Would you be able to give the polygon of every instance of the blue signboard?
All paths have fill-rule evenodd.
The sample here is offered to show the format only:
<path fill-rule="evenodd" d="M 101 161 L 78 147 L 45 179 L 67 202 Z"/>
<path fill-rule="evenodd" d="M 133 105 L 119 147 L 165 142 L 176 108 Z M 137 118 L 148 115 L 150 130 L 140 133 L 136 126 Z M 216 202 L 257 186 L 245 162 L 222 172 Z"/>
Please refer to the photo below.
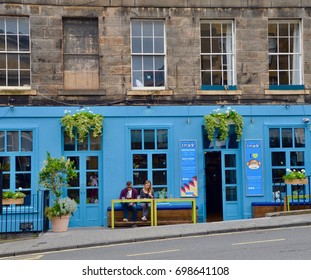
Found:
<path fill-rule="evenodd" d="M 197 140 L 180 140 L 180 149 L 181 171 L 181 185 L 180 189 L 181 193 L 181 197 L 194 197 L 198 196 L 198 192 L 197 169 Z"/>
<path fill-rule="evenodd" d="M 263 195 L 263 177 L 262 154 L 262 140 L 245 140 L 245 167 L 246 173 L 245 171 L 246 177 L 246 195 L 252 196 Z"/>

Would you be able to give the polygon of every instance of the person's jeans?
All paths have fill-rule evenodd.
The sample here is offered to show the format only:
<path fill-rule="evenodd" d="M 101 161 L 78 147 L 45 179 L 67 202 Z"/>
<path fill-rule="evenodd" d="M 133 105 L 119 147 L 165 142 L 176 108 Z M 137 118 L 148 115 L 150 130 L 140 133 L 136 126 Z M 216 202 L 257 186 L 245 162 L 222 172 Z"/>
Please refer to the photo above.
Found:
<path fill-rule="evenodd" d="M 122 203 L 122 206 L 124 214 L 124 219 L 125 217 L 128 221 L 129 219 L 129 211 L 132 211 L 132 221 L 136 221 L 137 219 L 137 206 L 136 204 L 132 204 L 130 207 L 129 203 Z"/>
<path fill-rule="evenodd" d="M 142 208 L 142 215 L 146 217 L 149 215 L 150 209 L 150 203 L 142 203 L 140 204 Z"/>

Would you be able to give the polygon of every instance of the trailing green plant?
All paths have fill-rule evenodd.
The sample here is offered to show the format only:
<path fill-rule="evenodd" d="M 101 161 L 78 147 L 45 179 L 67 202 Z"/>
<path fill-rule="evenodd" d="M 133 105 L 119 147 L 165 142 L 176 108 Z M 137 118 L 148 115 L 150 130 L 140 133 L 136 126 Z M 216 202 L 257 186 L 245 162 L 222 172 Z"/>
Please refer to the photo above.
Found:
<path fill-rule="evenodd" d="M 62 191 L 64 187 L 68 187 L 69 180 L 76 178 L 77 174 L 75 170 L 74 162 L 69 159 L 65 159 L 63 156 L 59 158 L 55 158 L 51 157 L 50 153 L 48 152 L 42 168 L 39 173 L 39 179 L 38 183 L 45 189 L 50 191 L 54 196 L 54 201 L 52 206 L 46 208 L 45 211 L 46 216 L 50 219 L 57 216 L 61 217 L 63 215 L 67 214 L 71 214 L 77 209 L 72 206 L 77 203 L 68 197 L 62 198 L 61 197 L 63 193 Z"/>
<path fill-rule="evenodd" d="M 14 199 L 23 198 L 27 196 L 22 192 L 18 191 L 19 192 L 5 191 L 2 194 L 2 199 Z"/>
<path fill-rule="evenodd" d="M 83 108 L 78 110 L 72 115 L 70 111 L 66 110 L 64 115 L 61 120 L 62 125 L 64 126 L 64 130 L 71 140 L 75 137 L 74 130 L 76 127 L 78 135 L 78 141 L 83 142 L 86 138 L 89 132 L 92 131 L 93 135 L 95 138 L 102 135 L 103 120 L 104 118 L 101 114 L 96 114 L 88 109 L 88 112 Z"/>
<path fill-rule="evenodd" d="M 286 169 L 286 174 L 281 178 L 284 180 L 289 180 L 289 181 L 297 179 L 306 179 L 306 177 L 305 170 L 303 169 L 299 170 L 293 169 L 294 170 L 288 169 Z"/>
<path fill-rule="evenodd" d="M 241 115 L 234 110 L 233 110 L 229 107 L 227 107 L 225 112 L 221 112 L 220 108 L 213 111 L 213 112 L 208 115 L 204 115 L 205 124 L 205 128 L 207 132 L 208 138 L 210 141 L 214 140 L 214 134 L 216 129 L 219 129 L 220 133 L 220 140 L 225 140 L 228 136 L 230 125 L 232 121 L 234 125 L 237 137 L 237 141 L 241 140 L 243 128 L 243 119 Z"/>

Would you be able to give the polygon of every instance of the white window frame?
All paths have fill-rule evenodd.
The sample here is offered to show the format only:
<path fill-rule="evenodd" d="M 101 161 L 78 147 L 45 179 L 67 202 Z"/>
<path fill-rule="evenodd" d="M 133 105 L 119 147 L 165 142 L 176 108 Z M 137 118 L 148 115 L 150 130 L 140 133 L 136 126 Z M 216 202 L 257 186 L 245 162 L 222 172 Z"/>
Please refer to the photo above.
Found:
<path fill-rule="evenodd" d="M 268 32 L 268 49 L 269 61 L 268 59 L 269 67 L 269 85 L 282 86 L 303 85 L 302 52 L 302 24 L 301 20 L 269 20 L 269 24 L 277 24 L 277 32 L 276 36 Z M 298 25 L 297 35 L 291 35 L 289 31 L 286 36 L 281 36 L 279 32 L 279 28 L 280 24 L 287 24 L 289 29 L 292 24 Z M 298 43 L 298 45 L 294 45 L 291 53 L 290 49 L 291 45 L 289 48 L 289 52 L 281 52 L 279 49 L 279 40 L 283 38 L 288 38 L 288 42 Z M 287 56 L 288 64 L 288 68 L 280 68 L 280 56 Z M 280 75 L 285 72 L 286 72 L 288 76 L 288 84 L 281 83 Z M 271 72 L 276 72 L 276 79 L 274 83 L 271 83 L 270 76 Z M 273 59 L 275 59 L 276 69 L 270 69 L 273 65 Z M 291 65 L 291 62 L 290 56 L 293 56 L 293 61 Z M 296 75 L 294 72 L 295 69 Z"/>
<path fill-rule="evenodd" d="M 131 49 L 132 81 L 132 89 L 137 90 L 150 90 L 154 89 L 161 90 L 165 89 L 166 83 L 166 45 L 165 24 L 164 20 L 151 20 L 131 19 Z M 145 22 L 147 24 L 151 22 L 152 24 L 154 33 L 154 22 L 163 22 L 163 36 L 157 36 L 153 33 L 152 37 L 144 36 L 143 31 L 141 31 L 141 36 L 135 36 L 133 33 L 133 23 L 140 23 L 142 29 Z M 150 52 L 145 52 L 143 44 L 144 39 L 152 39 L 153 46 L 153 50 Z M 156 39 L 163 39 L 163 52 L 155 51 L 155 43 Z M 163 80 L 163 85 L 156 86 L 156 72 L 161 73 L 162 71 L 164 82 Z M 134 40 L 141 38 L 141 52 L 136 52 L 133 48 L 134 44 Z M 163 70 L 156 69 L 155 64 L 155 60 L 159 57 L 163 57 Z M 153 64 L 152 69 L 146 69 L 143 62 L 147 57 L 152 58 Z M 134 59 L 136 57 L 141 57 L 142 62 L 141 65 L 141 69 L 136 69 Z M 146 85 L 145 76 L 149 77 L 148 72 L 152 72 L 152 85 Z"/>
<path fill-rule="evenodd" d="M 4 38 L 4 48 L 0 48 L 1 57 L 4 57 L 5 62 L 0 60 L 0 71 L 6 73 L 2 76 L 5 76 L 5 84 L 0 84 L 0 88 L 8 88 L 12 89 L 17 88 L 30 88 L 31 80 L 31 60 L 30 56 L 31 52 L 30 23 L 28 17 L 0 17 L 0 20 L 3 20 L 4 30 L 0 30 L 0 36 Z M 8 36 L 16 36 L 16 49 L 12 50 L 9 49 Z M 22 50 L 20 45 L 21 37 L 28 37 L 28 50 Z M 16 73 L 17 77 L 17 84 L 11 85 L 10 86 L 9 81 L 10 71 Z M 29 61 L 29 68 L 22 68 L 22 55 L 28 55 Z M 9 19 L 10 21 L 15 20 L 17 27 L 16 33 L 12 32 L 14 30 L 9 30 L 8 23 Z M 24 34 L 20 29 L 21 25 L 21 21 L 28 21 L 28 27 L 26 32 Z M 30 81 L 26 84 L 21 84 L 22 80 L 21 72 L 24 72 L 23 76 Z M 10 55 L 17 55 L 17 59 L 14 63 L 14 60 L 9 61 Z M 10 66 L 12 67 L 16 62 L 17 66 L 13 68 L 9 68 Z M 29 75 L 24 75 L 29 71 Z"/>
<path fill-rule="evenodd" d="M 200 40 L 201 74 L 201 81 L 202 89 L 204 89 L 204 86 L 219 86 L 228 89 L 228 87 L 237 85 L 236 84 L 235 53 L 235 26 L 233 20 L 211 20 L 202 20 L 200 23 Z M 202 49 L 202 39 L 210 39 L 210 44 L 211 44 L 219 38 L 222 45 L 227 42 L 225 53 L 223 48 L 220 48 L 220 52 L 213 52 L 213 48 L 214 47 L 210 46 L 210 52 L 205 52 Z M 231 29 L 230 31 L 232 35 L 231 42 L 227 40 L 224 40 L 223 32 L 221 32 L 221 36 L 214 36 L 212 31 L 213 25 L 221 25 L 222 29 L 226 24 L 228 27 L 228 24 L 231 24 Z M 213 68 L 212 59 L 213 56 L 221 56 L 221 68 L 217 69 Z M 202 36 L 202 24 L 210 24 L 210 36 Z M 218 84 L 213 81 L 213 75 L 217 72 L 221 73 L 221 80 Z M 203 58 L 209 56 L 209 65 L 208 69 L 203 69 Z M 203 75 L 207 75 L 206 74 L 210 75 L 210 84 L 204 83 Z M 223 60 L 225 55 L 227 63 Z M 228 79 L 223 79 L 226 75 Z M 225 33 L 230 34 L 229 30 Z M 232 75 L 228 75 L 230 71 Z M 224 68 L 227 67 L 227 69 Z"/>

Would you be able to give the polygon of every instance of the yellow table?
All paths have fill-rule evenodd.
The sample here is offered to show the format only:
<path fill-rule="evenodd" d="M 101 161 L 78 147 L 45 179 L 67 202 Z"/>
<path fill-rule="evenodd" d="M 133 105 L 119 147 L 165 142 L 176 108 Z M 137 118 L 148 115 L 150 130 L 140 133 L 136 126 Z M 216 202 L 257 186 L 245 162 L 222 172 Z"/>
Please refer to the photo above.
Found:
<path fill-rule="evenodd" d="M 150 209 L 151 225 L 152 227 L 154 224 L 154 212 L 153 214 L 154 206 L 154 200 L 152 199 L 116 199 L 111 201 L 111 229 L 114 229 L 115 218 L 114 215 L 114 207 L 115 203 L 122 203 L 127 202 L 125 203 L 135 202 L 139 203 L 140 202 L 151 203 Z"/>
<path fill-rule="evenodd" d="M 196 223 L 196 199 L 194 198 L 169 198 L 167 199 L 154 199 L 153 208 L 154 206 L 153 214 L 154 212 L 154 226 L 157 226 L 157 203 L 162 202 L 168 203 L 171 202 L 173 203 L 178 202 L 191 202 L 192 208 L 192 222 L 195 223 Z"/>

